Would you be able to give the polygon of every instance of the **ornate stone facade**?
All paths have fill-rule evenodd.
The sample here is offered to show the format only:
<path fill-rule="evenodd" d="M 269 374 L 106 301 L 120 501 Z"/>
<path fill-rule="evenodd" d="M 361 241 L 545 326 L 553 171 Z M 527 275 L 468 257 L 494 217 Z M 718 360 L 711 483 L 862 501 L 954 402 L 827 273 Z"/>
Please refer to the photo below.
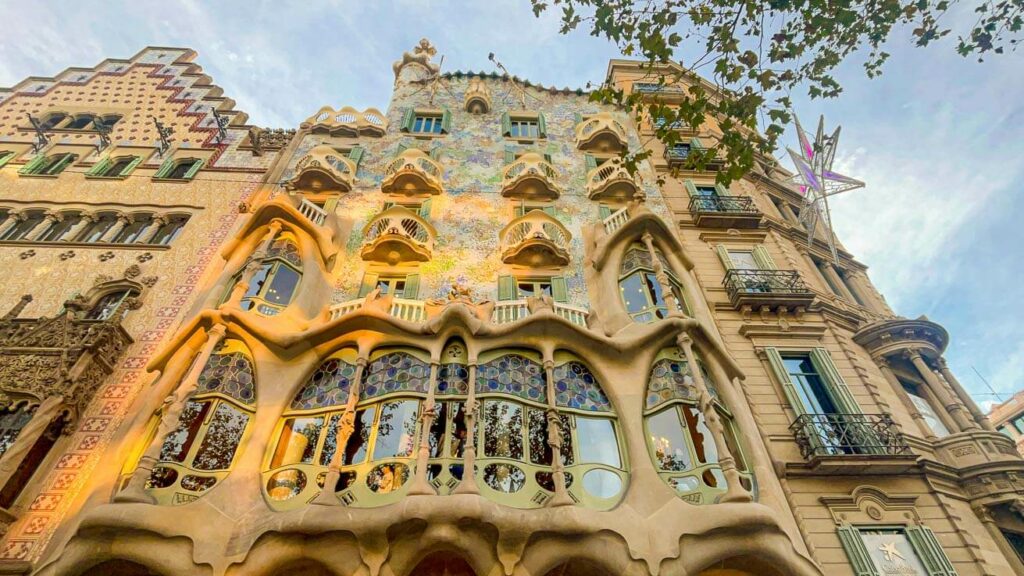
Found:
<path fill-rule="evenodd" d="M 979 411 L 941 360 L 949 336 L 938 324 L 895 316 L 849 252 L 833 262 L 821 238 L 809 245 L 796 217 L 800 199 L 771 159 L 727 189 L 714 186 L 714 173 L 670 170 L 681 151 L 659 149 L 631 175 L 615 156 L 651 143 L 652 122 L 590 101 L 583 91 L 551 89 L 506 76 L 441 71 L 425 40 L 394 64 L 395 86 L 387 111 L 324 106 L 293 130 L 252 128 L 182 49 L 150 48 L 133 57 L 0 91 L 0 258 L 10 274 L 1 297 L 12 310 L 0 323 L 0 505 L 8 526 L 0 553 L 0 573 L 80 576 L 106 574 L 627 575 L 1024 574 L 1015 546 L 1024 535 L 1020 512 L 1024 463 Z M 612 61 L 608 81 L 670 102 L 671 88 L 650 87 L 636 62 Z M 97 132 L 79 126 L 85 113 L 115 120 L 109 148 L 96 151 Z M 37 156 L 25 114 L 49 124 Z M 685 130 L 692 146 L 713 142 L 718 127 Z M 19 475 L 11 463 L 31 463 L 32 473 Z M 170 130 L 166 150 L 156 126 Z"/>

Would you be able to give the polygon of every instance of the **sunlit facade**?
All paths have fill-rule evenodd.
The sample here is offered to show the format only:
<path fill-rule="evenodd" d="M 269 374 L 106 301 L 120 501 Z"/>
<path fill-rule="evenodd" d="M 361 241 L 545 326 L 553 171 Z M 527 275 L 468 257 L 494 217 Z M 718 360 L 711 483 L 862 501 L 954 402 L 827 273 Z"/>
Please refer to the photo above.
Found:
<path fill-rule="evenodd" d="M 424 41 L 394 63 L 394 90 L 386 110 L 323 107 L 292 130 L 254 128 L 181 48 L 158 48 L 0 91 L 0 258 L 9 274 L 2 295 L 10 311 L 0 321 L 0 517 L 5 527 L 0 573 L 64 576 L 220 575 L 551 576 L 1007 575 L 1024 573 L 1024 461 L 976 407 L 941 359 L 949 335 L 928 319 L 894 315 L 852 255 L 840 247 L 837 262 L 821 237 L 809 243 L 798 216 L 802 203 L 775 159 L 759 157 L 754 171 L 727 187 L 715 184 L 717 161 L 698 173 L 677 169 L 680 157 L 715 141 L 718 125 L 679 128 L 685 144 L 666 150 L 651 137 L 656 120 L 592 102 L 585 91 L 551 88 L 496 74 L 441 71 L 432 45 Z M 615 60 L 605 80 L 653 101 L 671 104 L 684 87 L 656 84 L 638 63 Z M 618 156 L 645 146 L 654 153 L 631 174 Z"/>

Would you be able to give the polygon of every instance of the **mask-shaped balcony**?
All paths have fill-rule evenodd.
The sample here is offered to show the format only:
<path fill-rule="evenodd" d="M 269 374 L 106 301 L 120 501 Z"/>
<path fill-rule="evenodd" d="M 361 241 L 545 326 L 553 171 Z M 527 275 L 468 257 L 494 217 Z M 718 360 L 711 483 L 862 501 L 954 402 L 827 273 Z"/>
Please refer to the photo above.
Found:
<path fill-rule="evenodd" d="M 639 188 L 635 180 L 618 159 L 613 159 L 590 171 L 587 176 L 587 187 L 588 197 L 592 200 L 605 200 L 626 201 L 631 200 Z"/>
<path fill-rule="evenodd" d="M 387 127 L 386 116 L 375 108 L 368 108 L 361 112 L 349 106 L 336 110 L 329 106 L 324 106 L 315 114 L 302 122 L 301 128 L 309 129 L 314 133 L 328 133 L 335 136 L 346 136 L 350 137 L 367 136 L 381 137 L 386 133 Z"/>
<path fill-rule="evenodd" d="M 428 193 L 436 195 L 444 191 L 441 179 L 443 171 L 440 165 L 423 151 L 415 148 L 411 148 L 404 151 L 385 168 L 385 177 L 380 190 L 385 193 L 413 195 Z"/>
<path fill-rule="evenodd" d="M 608 113 L 600 113 L 580 122 L 576 129 L 576 140 L 577 146 L 580 150 L 607 153 L 618 153 L 624 151 L 627 146 L 627 140 L 625 127 Z"/>
<path fill-rule="evenodd" d="M 383 262 L 393 265 L 405 262 L 425 262 L 431 259 L 433 244 L 436 234 L 435 229 L 419 215 L 402 206 L 394 206 L 375 216 L 364 229 L 364 242 L 360 256 L 367 261 Z"/>
<path fill-rule="evenodd" d="M 571 234 L 557 219 L 540 210 L 534 210 L 508 224 L 500 233 L 502 260 L 506 263 L 534 267 L 559 267 L 567 265 L 570 259 L 568 248 L 571 240 Z"/>
<path fill-rule="evenodd" d="M 526 153 L 505 168 L 503 175 L 502 195 L 506 197 L 529 200 L 541 200 L 546 201 L 558 199 L 561 191 L 555 182 L 557 174 L 553 167 L 539 153 Z"/>
<path fill-rule="evenodd" d="M 483 114 L 489 112 L 492 107 L 490 93 L 483 81 L 479 78 L 474 78 L 470 80 L 464 98 L 464 104 L 466 111 L 472 114 Z"/>
<path fill-rule="evenodd" d="M 315 147 L 297 162 L 294 176 L 284 184 L 288 190 L 334 191 L 347 192 L 351 190 L 355 179 L 356 167 L 351 160 L 343 156 L 331 147 L 326 145 L 321 145 Z"/>

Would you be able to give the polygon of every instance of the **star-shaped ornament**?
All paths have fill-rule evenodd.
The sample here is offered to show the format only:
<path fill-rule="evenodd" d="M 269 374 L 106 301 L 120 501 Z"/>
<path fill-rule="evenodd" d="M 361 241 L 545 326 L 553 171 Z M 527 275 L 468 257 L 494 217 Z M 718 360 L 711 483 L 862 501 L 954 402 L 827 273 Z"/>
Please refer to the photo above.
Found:
<path fill-rule="evenodd" d="M 894 557 L 900 560 L 905 560 L 905 557 L 896 549 L 897 543 L 896 541 L 890 541 L 890 542 L 881 544 L 878 549 L 884 553 L 886 561 L 892 562 Z"/>

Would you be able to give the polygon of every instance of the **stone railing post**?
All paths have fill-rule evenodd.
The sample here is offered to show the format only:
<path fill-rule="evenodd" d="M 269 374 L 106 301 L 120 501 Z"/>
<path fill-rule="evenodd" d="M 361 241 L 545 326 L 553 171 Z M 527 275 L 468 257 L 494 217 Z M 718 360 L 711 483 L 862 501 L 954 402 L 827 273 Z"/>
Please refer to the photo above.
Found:
<path fill-rule="evenodd" d="M 336 506 L 341 504 L 335 496 L 335 488 L 340 477 L 340 468 L 342 464 L 342 458 L 349 439 L 354 431 L 354 420 L 363 377 L 369 359 L 361 355 L 357 360 L 356 370 L 344 410 L 338 421 L 335 446 L 335 450 L 329 463 L 323 488 L 316 498 L 311 503 L 315 505 L 328 506 Z"/>

